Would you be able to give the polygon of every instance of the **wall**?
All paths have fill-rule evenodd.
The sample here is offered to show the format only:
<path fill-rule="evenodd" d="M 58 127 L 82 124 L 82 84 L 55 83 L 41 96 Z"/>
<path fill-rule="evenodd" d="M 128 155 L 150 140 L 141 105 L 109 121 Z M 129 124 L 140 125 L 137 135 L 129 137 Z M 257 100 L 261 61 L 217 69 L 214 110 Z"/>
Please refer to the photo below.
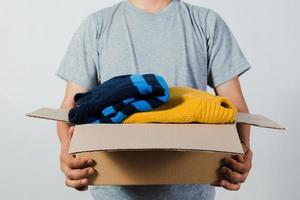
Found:
<path fill-rule="evenodd" d="M 54 73 L 60 62 L 73 32 L 85 16 L 94 11 L 118 2 L 110 0 L 92 0 L 88 1 L 70 0 L 61 1 L 57 0 L 48 1 L 34 0 L 11 1 L 0 0 L 0 101 L 1 105 L 0 120 L 0 150 L 2 154 L 0 179 L 1 183 L 0 191 L 1 199 L 22 199 L 26 200 L 45 199 L 54 200 L 73 199 L 90 199 L 89 192 L 78 192 L 64 186 L 64 177 L 59 168 L 59 144 L 56 134 L 55 123 L 47 121 L 25 118 L 24 114 L 43 106 L 58 107 L 64 93 L 65 82 L 56 77 Z M 296 0 L 253 0 L 249 1 L 229 0 L 224 1 L 210 0 L 194 1 L 189 2 L 210 8 L 218 12 L 228 24 L 239 42 L 242 49 L 253 67 L 241 79 L 244 93 L 251 111 L 255 113 L 262 113 L 281 123 L 287 127 L 286 134 L 272 130 L 252 127 L 251 139 L 254 155 L 253 168 L 247 181 L 238 192 L 230 192 L 218 188 L 217 199 L 222 200 L 254 199 L 263 200 L 300 199 L 300 194 L 296 187 L 300 180 L 298 169 L 300 165 L 299 125 L 300 113 L 300 61 L 299 57 L 300 47 L 300 38 L 299 15 L 300 3 Z"/>

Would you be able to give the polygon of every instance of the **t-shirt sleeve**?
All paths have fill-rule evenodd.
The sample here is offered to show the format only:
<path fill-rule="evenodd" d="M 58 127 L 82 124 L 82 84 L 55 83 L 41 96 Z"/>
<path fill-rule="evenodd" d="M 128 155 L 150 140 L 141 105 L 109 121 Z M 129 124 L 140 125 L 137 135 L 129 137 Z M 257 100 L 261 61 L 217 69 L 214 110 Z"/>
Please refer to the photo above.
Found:
<path fill-rule="evenodd" d="M 97 39 L 98 33 L 97 28 L 98 23 L 95 18 L 94 14 L 89 14 L 81 23 L 75 32 L 69 44 L 66 52 L 55 74 L 62 79 L 67 81 L 69 80 L 89 90 L 98 85 L 100 81 L 97 74 L 99 68 L 98 63 L 98 56 Z"/>
<path fill-rule="evenodd" d="M 208 85 L 213 88 L 218 86 L 235 77 L 239 76 L 251 68 L 251 67 L 240 48 L 236 39 L 232 33 L 228 26 L 220 16 L 215 12 L 210 10 L 207 15 L 206 20 L 206 33 L 208 49 L 207 48 L 208 58 Z"/>

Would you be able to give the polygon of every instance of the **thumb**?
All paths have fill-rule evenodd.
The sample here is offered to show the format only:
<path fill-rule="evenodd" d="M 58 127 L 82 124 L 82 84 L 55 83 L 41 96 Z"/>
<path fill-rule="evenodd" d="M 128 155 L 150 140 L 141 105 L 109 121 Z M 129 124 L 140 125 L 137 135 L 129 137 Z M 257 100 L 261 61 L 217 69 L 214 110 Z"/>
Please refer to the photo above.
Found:
<path fill-rule="evenodd" d="M 68 135 L 69 139 L 68 137 L 69 141 L 70 141 L 73 135 L 74 131 L 74 126 L 72 126 L 69 128 Z"/>

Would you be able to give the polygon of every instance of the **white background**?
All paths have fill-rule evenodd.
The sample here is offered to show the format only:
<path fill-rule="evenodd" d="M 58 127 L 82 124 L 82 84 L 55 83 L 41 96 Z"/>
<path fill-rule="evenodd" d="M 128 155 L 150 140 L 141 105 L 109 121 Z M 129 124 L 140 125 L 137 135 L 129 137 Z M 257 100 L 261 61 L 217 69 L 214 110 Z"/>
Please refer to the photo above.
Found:
<path fill-rule="evenodd" d="M 7 200 L 13 199 L 32 200 L 45 199 L 43 200 L 90 199 L 89 192 L 78 192 L 64 186 L 64 177 L 59 168 L 59 152 L 60 148 L 56 133 L 55 122 L 24 117 L 24 114 L 43 106 L 58 107 L 63 96 L 65 83 L 54 75 L 73 33 L 81 21 L 90 13 L 118 2 L 114 0 L 91 0 L 87 1 L 73 0 L 21 0 L 0 0 L 0 109 L 0 150 L 1 154 L 0 175 L 0 198 Z M 195 0 L 189 2 L 202 6 L 208 7 L 218 12 L 231 28 L 247 58 L 253 67 L 242 76 L 241 80 L 247 102 L 252 113 L 261 113 L 286 126 L 287 130 L 284 135 L 281 131 L 252 127 L 251 139 L 254 155 L 253 168 L 247 181 L 238 192 L 231 192 L 218 188 L 217 200 L 246 200 L 250 199 L 265 200 L 300 199 L 300 193 L 298 187 L 300 180 L 299 170 L 300 162 L 300 130 L 300 74 L 300 27 L 300 2 L 296 0 L 251 0 L 246 1 L 234 0 L 207 0 L 199 1 Z"/>

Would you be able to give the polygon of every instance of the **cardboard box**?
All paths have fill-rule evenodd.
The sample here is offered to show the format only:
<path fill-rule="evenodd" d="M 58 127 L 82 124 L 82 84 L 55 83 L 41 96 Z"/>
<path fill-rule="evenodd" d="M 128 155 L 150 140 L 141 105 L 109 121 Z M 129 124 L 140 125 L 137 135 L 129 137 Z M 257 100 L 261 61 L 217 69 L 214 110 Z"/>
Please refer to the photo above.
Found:
<path fill-rule="evenodd" d="M 208 184 L 212 183 L 218 179 L 217 170 L 220 166 L 221 159 L 228 157 L 234 154 L 243 154 L 243 149 L 236 128 L 236 124 L 202 124 L 198 123 L 176 124 L 149 123 L 131 124 L 92 124 L 76 125 L 74 131 L 70 146 L 69 153 L 74 154 L 79 157 L 88 156 L 96 161 L 95 169 L 98 173 L 88 180 L 90 185 L 131 185 L 186 184 Z M 238 113 L 235 121 L 238 123 L 244 123 L 261 127 L 277 129 L 283 129 L 285 128 L 261 115 Z M 27 114 L 27 116 L 68 122 L 68 112 L 60 110 L 47 108 L 42 108 L 34 112 Z"/>

